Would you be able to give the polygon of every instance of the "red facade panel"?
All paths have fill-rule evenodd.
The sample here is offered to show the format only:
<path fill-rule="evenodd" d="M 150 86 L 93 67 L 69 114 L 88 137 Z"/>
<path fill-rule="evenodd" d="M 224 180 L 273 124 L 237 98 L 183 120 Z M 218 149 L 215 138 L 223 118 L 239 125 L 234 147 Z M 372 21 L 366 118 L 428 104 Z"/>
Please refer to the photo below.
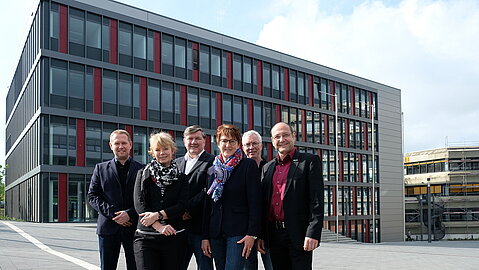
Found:
<path fill-rule="evenodd" d="M 350 102 L 351 114 L 354 115 L 355 115 L 355 89 L 352 87 L 350 87 Z"/>
<path fill-rule="evenodd" d="M 198 65 L 193 65 L 193 81 L 199 82 L 199 72 Z M 197 55 L 198 57 L 198 61 L 200 61 L 199 58 L 199 44 L 197 43 L 192 43 L 192 45 L 193 55 Z"/>
<path fill-rule="evenodd" d="M 309 99 L 309 104 L 310 106 L 314 106 L 314 97 L 313 88 L 314 90 L 313 83 L 313 79 L 312 75 L 308 75 L 308 83 Z"/>
<path fill-rule="evenodd" d="M 232 53 L 230 52 L 226 52 L 226 59 L 227 79 L 227 87 L 231 89 L 233 89 L 233 83 L 232 58 Z"/>
<path fill-rule="evenodd" d="M 85 165 L 85 120 L 83 119 L 76 119 L 76 142 L 77 146 L 76 159 L 76 166 L 84 167 Z"/>
<path fill-rule="evenodd" d="M 125 129 L 130 135 L 132 142 L 132 146 L 130 150 L 130 156 L 133 157 L 133 126 L 131 125 L 125 125 Z"/>
<path fill-rule="evenodd" d="M 143 77 L 140 77 L 140 119 L 143 120 L 147 120 L 147 79 Z"/>
<path fill-rule="evenodd" d="M 68 7 L 63 5 L 59 5 L 59 14 L 60 20 L 59 25 L 60 23 L 59 44 L 59 51 L 63 53 L 68 53 Z"/>
<path fill-rule="evenodd" d="M 110 19 L 110 63 L 115 64 L 119 63 L 118 62 L 118 23 L 115 19 Z"/>
<path fill-rule="evenodd" d="M 161 33 L 157 32 L 154 32 L 154 72 L 157 73 L 161 73 Z"/>
<path fill-rule="evenodd" d="M 216 93 L 216 126 L 218 126 L 222 125 L 222 94 L 220 93 Z"/>
<path fill-rule="evenodd" d="M 184 126 L 188 125 L 187 124 L 187 90 L 186 86 L 182 85 L 180 85 L 180 96 L 181 104 L 183 104 L 180 109 L 180 124 Z"/>
<path fill-rule="evenodd" d="M 352 203 L 353 215 L 357 216 L 357 196 L 352 196 Z M 352 195 L 357 194 L 357 187 L 352 187 Z"/>
<path fill-rule="evenodd" d="M 302 142 L 306 142 L 306 112 L 305 110 L 301 110 L 302 119 L 301 123 L 302 137 Z"/>
<path fill-rule="evenodd" d="M 248 130 L 250 130 L 254 129 L 254 116 L 253 101 L 250 99 L 248 99 Z"/>
<path fill-rule="evenodd" d="M 340 151 L 339 154 L 339 162 L 338 160 L 339 166 L 339 177 L 338 181 L 342 182 L 344 178 L 344 168 L 343 170 L 344 166 L 344 153 Z"/>
<path fill-rule="evenodd" d="M 350 147 L 349 129 L 349 119 L 345 119 L 345 143 L 346 141 L 345 147 L 348 148 Z"/>
<path fill-rule="evenodd" d="M 331 95 L 330 98 L 331 106 L 331 110 L 334 111 L 335 109 L 336 104 L 336 100 L 334 94 L 335 96 L 335 85 L 333 81 L 330 81 L 330 91 Z"/>
<path fill-rule="evenodd" d="M 209 135 L 207 135 L 205 141 L 205 148 L 206 152 L 211 153 L 211 136 Z"/>
<path fill-rule="evenodd" d="M 284 99 L 285 101 L 289 101 L 290 92 L 289 85 L 289 70 L 286 68 L 284 68 L 284 94 L 285 92 Z"/>
<path fill-rule="evenodd" d="M 94 68 L 94 113 L 98 114 L 102 114 L 102 70 L 99 68 Z"/>
<path fill-rule="evenodd" d="M 281 116 L 281 106 L 278 104 L 275 105 L 276 123 L 279 122 L 281 122 L 282 121 Z"/>
<path fill-rule="evenodd" d="M 324 129 L 325 139 L 323 143 L 326 145 L 329 145 L 329 116 L 325 114 L 323 117 L 324 125 Z"/>
<path fill-rule="evenodd" d="M 258 95 L 263 95 L 263 84 L 262 86 L 263 80 L 263 74 L 262 61 L 257 60 L 257 89 Z"/>
<path fill-rule="evenodd" d="M 68 188 L 67 178 L 67 174 L 65 173 L 59 173 L 58 176 L 58 222 L 66 222 L 67 220 L 67 197 L 68 191 L 67 186 Z"/>

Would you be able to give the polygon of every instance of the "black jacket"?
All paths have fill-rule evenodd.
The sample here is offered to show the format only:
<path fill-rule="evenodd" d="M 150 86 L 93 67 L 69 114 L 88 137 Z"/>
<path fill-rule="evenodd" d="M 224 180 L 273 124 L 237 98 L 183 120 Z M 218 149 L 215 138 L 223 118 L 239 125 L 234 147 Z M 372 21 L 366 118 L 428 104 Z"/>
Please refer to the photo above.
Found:
<path fill-rule="evenodd" d="M 259 173 L 258 166 L 254 160 L 244 157 L 233 171 L 230 177 L 225 183 L 222 196 L 217 202 L 214 202 L 210 195 L 206 195 L 204 214 L 203 239 L 216 238 L 222 236 L 228 237 L 249 235 L 254 236 L 258 236 L 260 232 L 260 217 L 261 211 L 260 207 L 261 203 Z M 209 177 L 208 188 L 212 185 L 213 177 Z"/>
<path fill-rule="evenodd" d="M 143 169 L 138 172 L 135 183 L 134 194 L 134 203 L 137 213 L 165 211 L 168 217 L 166 223 L 171 225 L 176 230 L 184 229 L 184 224 L 182 218 L 182 216 L 185 210 L 188 196 L 188 189 L 186 177 L 183 173 L 180 173 L 177 181 L 166 187 L 163 197 L 161 194 L 161 190 L 150 176 L 150 171 Z M 138 221 L 138 229 L 145 231 L 156 232 L 151 226 L 146 227 Z"/>
<path fill-rule="evenodd" d="M 122 195 L 122 189 L 116 167 L 115 160 L 113 159 L 108 161 L 96 164 L 91 180 L 88 193 L 89 204 L 98 212 L 97 227 L 96 231 L 98 235 L 110 235 L 115 234 L 123 227 L 111 219 L 115 216 L 115 212 L 124 210 L 128 213 L 132 223 L 131 230 L 135 230 L 138 216 L 134 208 L 133 199 L 133 192 L 136 174 L 144 165 L 131 159 L 125 188 L 126 192 Z"/>
<path fill-rule="evenodd" d="M 186 226 L 192 233 L 201 234 L 203 215 L 204 203 L 206 191 L 205 190 L 207 183 L 207 177 L 208 179 L 207 171 L 214 161 L 215 156 L 210 154 L 205 151 L 201 154 L 191 170 L 187 176 L 188 188 L 189 192 L 186 210 L 192 218 L 185 221 Z M 176 162 L 180 171 L 184 173 L 185 171 L 186 161 L 184 156 L 176 159 Z"/>
<path fill-rule="evenodd" d="M 323 201 L 324 195 L 324 188 L 320 158 L 316 155 L 296 151 L 293 158 L 288 174 L 284 193 L 283 206 L 286 230 L 293 244 L 302 249 L 305 236 L 310 237 L 320 241 L 324 215 Z M 264 166 L 262 172 L 262 196 L 263 202 L 262 213 L 262 231 L 261 238 L 269 240 L 269 234 L 267 225 L 272 192 L 272 180 L 277 162 L 274 158 Z"/>

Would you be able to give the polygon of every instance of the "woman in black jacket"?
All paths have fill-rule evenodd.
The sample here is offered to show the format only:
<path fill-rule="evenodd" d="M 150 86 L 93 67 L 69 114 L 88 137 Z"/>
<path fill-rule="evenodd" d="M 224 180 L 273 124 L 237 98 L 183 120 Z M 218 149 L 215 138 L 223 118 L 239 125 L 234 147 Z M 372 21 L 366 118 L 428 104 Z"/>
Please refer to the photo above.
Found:
<path fill-rule="evenodd" d="M 135 184 L 134 195 L 135 208 L 140 218 L 135 236 L 134 245 L 135 258 L 138 269 L 178 269 L 186 248 L 186 238 L 182 216 L 185 211 L 186 202 L 188 198 L 187 183 L 185 175 L 180 173 L 173 158 L 176 151 L 176 146 L 172 138 L 168 133 L 162 132 L 150 136 L 150 153 L 154 159 L 138 172 Z"/>

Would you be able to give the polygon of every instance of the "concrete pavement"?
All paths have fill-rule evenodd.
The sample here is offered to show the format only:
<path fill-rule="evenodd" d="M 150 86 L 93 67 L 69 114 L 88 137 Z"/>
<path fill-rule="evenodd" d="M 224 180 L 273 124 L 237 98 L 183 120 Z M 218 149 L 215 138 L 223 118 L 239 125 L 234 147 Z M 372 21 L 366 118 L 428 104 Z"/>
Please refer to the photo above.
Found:
<path fill-rule="evenodd" d="M 349 244 L 323 243 L 319 249 L 314 252 L 313 269 L 365 269 L 369 270 L 376 269 L 435 269 L 479 269 L 479 241 L 442 241 L 433 243 L 421 242 L 390 243 L 372 244 Z M 8 226 L 4 222 L 14 225 L 39 241 L 55 252 L 70 256 L 92 265 L 99 266 L 99 261 L 97 237 L 95 233 L 95 224 L 55 223 L 44 224 L 6 221 L 0 221 L 0 270 L 19 269 L 89 269 L 43 250 L 35 245 Z M 126 269 L 122 253 L 118 269 Z M 188 270 L 196 269 L 193 259 Z"/>

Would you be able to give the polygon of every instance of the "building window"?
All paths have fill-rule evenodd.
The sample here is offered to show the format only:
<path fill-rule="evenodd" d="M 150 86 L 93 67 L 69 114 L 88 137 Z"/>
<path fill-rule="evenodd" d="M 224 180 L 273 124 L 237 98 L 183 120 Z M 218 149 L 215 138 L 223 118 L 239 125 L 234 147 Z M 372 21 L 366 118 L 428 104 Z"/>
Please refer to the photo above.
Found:
<path fill-rule="evenodd" d="M 211 98 L 211 104 L 210 102 L 211 109 L 210 107 L 211 115 L 211 121 L 210 125 L 213 130 L 216 126 L 216 93 L 214 92 L 210 92 Z"/>
<path fill-rule="evenodd" d="M 116 116 L 117 114 L 117 76 L 116 72 L 107 70 L 103 70 L 102 89 L 103 110 L 103 114 Z"/>
<path fill-rule="evenodd" d="M 69 76 L 69 109 L 74 110 L 81 111 L 85 111 L 84 78 L 85 77 L 84 66 L 78 64 L 70 63 Z"/>
<path fill-rule="evenodd" d="M 161 120 L 162 122 L 174 124 L 174 94 L 173 89 L 174 85 L 171 83 L 166 82 L 162 82 L 161 93 Z"/>
<path fill-rule="evenodd" d="M 320 105 L 320 100 L 319 83 L 315 81 L 314 80 L 313 87 L 313 93 L 314 107 L 319 108 L 320 108 L 321 104 Z M 316 78 L 315 79 L 316 81 Z"/>
<path fill-rule="evenodd" d="M 150 30 L 148 30 L 147 43 L 147 59 L 148 71 L 154 72 L 154 31 Z"/>
<path fill-rule="evenodd" d="M 87 57 L 93 59 L 101 61 L 102 57 L 101 46 L 101 39 L 102 35 L 101 30 L 101 16 L 89 13 L 87 13 L 86 30 Z"/>
<path fill-rule="evenodd" d="M 249 110 L 248 99 L 244 98 L 243 99 L 243 132 L 248 131 L 249 127 L 248 129 Z"/>
<path fill-rule="evenodd" d="M 49 83 L 50 87 L 50 106 L 55 107 L 62 108 L 66 109 L 67 105 L 67 62 L 52 59 L 51 62 Z"/>
<path fill-rule="evenodd" d="M 329 92 L 328 81 L 324 79 L 321 79 L 321 96 L 320 94 L 321 102 L 321 108 L 325 110 L 329 110 L 330 99 Z"/>
<path fill-rule="evenodd" d="M 222 105 L 223 109 L 223 123 L 226 124 L 232 124 L 232 97 L 231 95 L 223 94 L 222 97 L 223 97 L 223 101 Z"/>
<path fill-rule="evenodd" d="M 84 222 L 85 220 L 87 193 L 85 183 L 85 175 L 81 174 L 69 174 L 68 177 L 68 216 L 68 222 Z"/>
<path fill-rule="evenodd" d="M 146 54 L 147 48 L 147 41 L 146 32 L 147 32 L 145 28 L 143 28 L 135 26 L 134 28 L 133 39 L 133 51 L 134 67 L 142 70 L 146 70 L 147 68 L 146 60 L 147 56 Z"/>
<path fill-rule="evenodd" d="M 273 65 L 272 64 L 271 82 L 272 94 L 273 98 L 279 99 L 281 98 L 280 87 L 280 70 L 279 66 Z"/>
<path fill-rule="evenodd" d="M 274 116 L 273 105 L 270 103 L 264 102 L 263 109 L 263 115 L 264 123 L 263 130 L 262 134 L 270 134 L 271 129 L 274 123 Z"/>
<path fill-rule="evenodd" d="M 263 95 L 269 97 L 271 97 L 271 64 L 264 62 L 263 63 Z"/>
<path fill-rule="evenodd" d="M 140 86 L 140 77 L 136 76 L 134 76 L 133 81 L 133 118 L 136 119 L 140 119 L 140 101 L 141 97 Z"/>
<path fill-rule="evenodd" d="M 119 112 L 119 116 L 121 117 L 132 118 L 132 100 L 133 102 L 132 93 L 132 75 L 121 73 L 120 72 L 119 77 L 118 94 Z"/>
<path fill-rule="evenodd" d="M 180 96 L 181 98 L 180 89 L 180 85 L 175 85 L 174 100 L 174 112 L 175 124 L 180 124 L 181 106 L 182 106 Z"/>
<path fill-rule="evenodd" d="M 93 112 L 94 89 L 93 69 L 93 67 L 88 66 L 86 67 L 85 86 L 85 90 L 86 108 L 86 112 Z"/>
<path fill-rule="evenodd" d="M 109 146 L 110 136 L 113 131 L 117 129 L 118 129 L 118 127 L 116 123 L 108 123 L 104 122 L 103 124 L 102 135 L 102 160 L 104 161 L 108 161 L 114 158 L 114 155 L 111 150 Z"/>
<path fill-rule="evenodd" d="M 124 66 L 131 67 L 132 67 L 132 25 L 121 22 L 119 22 L 118 37 L 118 44 L 119 60 L 119 64 Z"/>
<path fill-rule="evenodd" d="M 297 86 L 298 98 L 298 102 L 301 104 L 307 104 L 306 93 L 305 88 L 305 84 L 304 73 L 298 72 L 297 77 Z"/>
<path fill-rule="evenodd" d="M 315 142 L 312 140 L 314 139 L 313 135 L 314 121 L 313 116 L 313 112 L 309 111 L 306 111 L 306 141 L 310 143 L 311 143 Z"/>
<path fill-rule="evenodd" d="M 212 84 L 217 86 L 221 86 L 221 52 L 220 50 L 216 48 L 212 48 L 211 51 L 211 77 L 212 81 L 211 82 Z"/>
<path fill-rule="evenodd" d="M 84 36 L 84 32 L 85 26 L 84 28 L 85 21 L 84 16 L 84 12 L 70 7 L 69 12 L 69 24 L 68 22 L 69 30 L 69 50 L 70 54 L 83 57 L 85 56 L 84 50 L 85 50 L 84 43 L 85 45 Z"/>
<path fill-rule="evenodd" d="M 97 163 L 101 162 L 101 122 L 87 120 L 85 132 L 85 138 L 86 160 L 86 167 L 93 167 Z"/>
<path fill-rule="evenodd" d="M 200 75 L 200 82 L 209 84 L 210 82 L 210 50 L 209 46 L 201 45 L 200 46 L 200 57 L 199 61 L 200 65 L 199 67 Z"/>
<path fill-rule="evenodd" d="M 321 131 L 322 133 L 321 124 L 321 114 L 317 112 L 314 112 L 314 142 L 317 143 L 321 144 L 322 143 L 321 138 Z"/>
<path fill-rule="evenodd" d="M 148 82 L 148 94 L 147 98 L 148 108 L 148 120 L 152 121 L 156 121 L 159 122 L 160 120 L 160 88 L 159 81 L 151 79 L 149 79 Z"/>
<path fill-rule="evenodd" d="M 289 73 L 289 83 L 290 97 L 290 101 L 293 102 L 297 102 L 298 100 L 297 96 L 296 79 L 296 71 L 292 70 L 290 70 Z"/>
<path fill-rule="evenodd" d="M 110 19 L 105 17 L 103 18 L 102 31 L 102 47 L 103 61 L 106 62 L 110 62 Z"/>
<path fill-rule="evenodd" d="M 233 88 L 237 90 L 242 90 L 242 59 L 241 55 L 235 54 L 233 56 L 233 79 L 234 85 L 233 83 Z"/>
<path fill-rule="evenodd" d="M 261 134 L 263 132 L 262 128 L 263 128 L 262 109 L 262 102 L 260 101 L 255 100 L 253 106 L 253 110 L 254 126 L 254 130 L 255 130 Z"/>
<path fill-rule="evenodd" d="M 50 119 L 49 142 L 50 147 L 49 152 L 50 152 L 49 157 L 50 157 L 49 164 L 52 165 L 67 165 L 67 151 L 68 147 L 67 134 L 67 118 L 65 117 L 51 116 Z"/>
<path fill-rule="evenodd" d="M 242 98 L 240 97 L 234 96 L 233 99 L 233 124 L 239 128 L 241 131 L 243 127 L 243 122 L 244 120 L 242 119 L 243 115 L 243 109 Z"/>
<path fill-rule="evenodd" d="M 162 59 L 161 57 L 162 64 L 162 73 L 166 75 L 173 76 L 173 36 L 172 36 L 164 34 L 163 33 L 161 43 L 162 43 L 161 50 Z"/>
<path fill-rule="evenodd" d="M 252 59 L 247 57 L 243 57 L 243 91 L 251 93 L 252 91 Z"/>
<path fill-rule="evenodd" d="M 198 95 L 198 89 L 196 88 L 189 87 L 188 90 L 188 98 L 187 96 L 188 108 L 187 112 L 188 114 L 188 125 L 197 125 L 199 120 L 199 116 Z"/>
<path fill-rule="evenodd" d="M 148 150 L 148 144 L 147 129 L 143 127 L 139 127 L 135 126 L 134 128 L 133 137 L 133 156 L 135 160 L 143 164 L 147 164 Z"/>
<path fill-rule="evenodd" d="M 175 76 L 177 77 L 186 79 L 186 41 L 183 39 L 176 38 L 175 41 L 175 60 L 174 58 L 175 66 Z"/>
<path fill-rule="evenodd" d="M 50 22 L 49 20 L 50 26 L 50 30 L 49 28 L 50 36 L 50 42 L 51 50 L 56 51 L 58 51 L 59 47 L 60 29 L 59 6 L 58 4 L 57 4 L 52 2 L 51 4 L 50 17 Z"/>
<path fill-rule="evenodd" d="M 199 125 L 203 127 L 204 128 L 210 128 L 210 124 L 211 124 L 210 120 L 211 118 L 210 113 L 210 109 L 212 106 L 210 104 L 210 92 L 206 90 L 200 90 L 199 101 L 199 108 L 201 108 L 199 111 L 200 118 Z"/>

